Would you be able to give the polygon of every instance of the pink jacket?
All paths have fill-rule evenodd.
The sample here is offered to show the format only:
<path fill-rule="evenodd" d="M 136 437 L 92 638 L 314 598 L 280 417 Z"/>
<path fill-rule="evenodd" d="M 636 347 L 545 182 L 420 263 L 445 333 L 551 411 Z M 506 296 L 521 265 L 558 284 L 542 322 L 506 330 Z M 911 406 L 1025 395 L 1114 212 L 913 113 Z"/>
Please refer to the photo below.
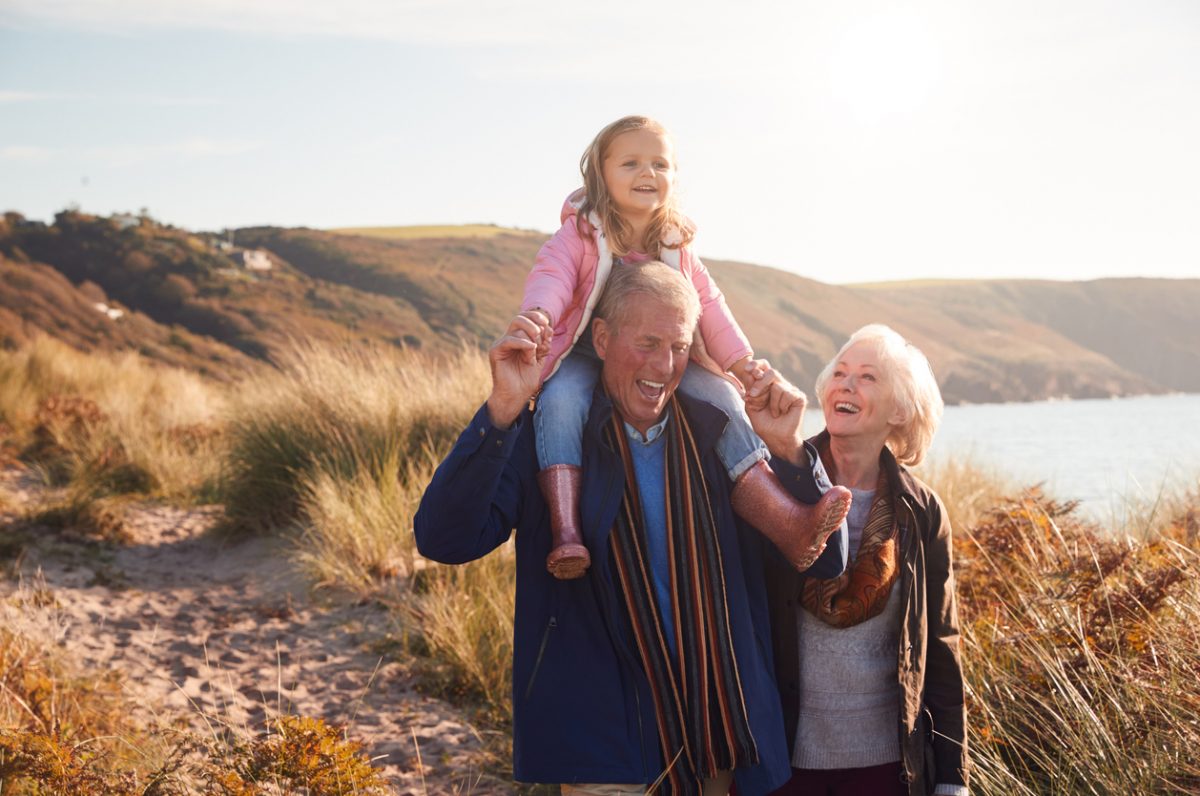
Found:
<path fill-rule="evenodd" d="M 549 314 L 554 330 L 550 351 L 544 366 L 542 378 L 547 379 L 556 371 L 559 361 L 571 350 L 590 322 L 592 313 L 614 263 L 598 218 L 592 213 L 585 228 L 589 234 L 581 235 L 577 228 L 576 217 L 583 198 L 583 190 L 579 189 L 567 198 L 561 212 L 562 227 L 540 250 L 526 282 L 522 311 L 539 307 Z M 664 262 L 680 270 L 693 284 L 700 298 L 701 310 L 696 343 L 693 347 L 692 359 L 721 375 L 739 360 L 753 354 L 750 344 L 729 310 L 723 296 L 700 259 L 687 246 L 677 249 L 663 249 L 661 257 Z"/>

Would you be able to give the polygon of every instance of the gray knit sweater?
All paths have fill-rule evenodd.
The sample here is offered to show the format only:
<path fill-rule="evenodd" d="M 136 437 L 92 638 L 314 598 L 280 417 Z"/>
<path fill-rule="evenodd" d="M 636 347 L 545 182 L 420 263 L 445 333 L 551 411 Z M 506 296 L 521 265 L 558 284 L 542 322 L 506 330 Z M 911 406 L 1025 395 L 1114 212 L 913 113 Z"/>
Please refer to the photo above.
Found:
<path fill-rule="evenodd" d="M 825 624 L 802 607 L 796 610 L 800 643 L 800 711 L 792 763 L 796 768 L 821 769 L 859 768 L 894 762 L 901 759 L 898 730 L 901 693 L 897 674 L 901 603 L 894 590 L 881 614 L 850 628 L 836 628 Z M 851 557 L 856 554 L 875 491 L 853 490 L 853 502 L 848 521 Z"/>

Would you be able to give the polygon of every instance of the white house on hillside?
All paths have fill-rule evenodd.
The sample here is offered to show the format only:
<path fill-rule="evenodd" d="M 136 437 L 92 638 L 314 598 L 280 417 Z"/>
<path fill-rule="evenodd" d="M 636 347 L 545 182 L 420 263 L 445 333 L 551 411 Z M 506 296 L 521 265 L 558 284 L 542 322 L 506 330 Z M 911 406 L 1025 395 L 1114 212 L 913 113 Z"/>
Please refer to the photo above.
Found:
<path fill-rule="evenodd" d="M 110 319 L 115 321 L 121 318 L 125 314 L 123 310 L 111 307 L 105 303 L 101 302 L 98 302 L 93 305 L 96 310 L 104 314 Z"/>
<path fill-rule="evenodd" d="M 243 250 L 232 253 L 230 256 L 236 264 L 248 270 L 259 271 L 268 271 L 272 269 L 272 264 L 267 252 L 263 250 Z"/>

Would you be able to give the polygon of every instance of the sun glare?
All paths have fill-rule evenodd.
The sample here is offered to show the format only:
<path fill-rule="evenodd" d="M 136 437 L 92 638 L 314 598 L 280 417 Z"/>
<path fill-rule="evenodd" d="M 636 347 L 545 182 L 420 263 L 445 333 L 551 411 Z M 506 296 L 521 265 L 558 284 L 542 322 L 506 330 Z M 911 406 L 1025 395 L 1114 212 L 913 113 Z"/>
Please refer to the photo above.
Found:
<path fill-rule="evenodd" d="M 852 26 L 840 40 L 830 56 L 830 89 L 835 100 L 864 122 L 878 122 L 891 115 L 911 113 L 925 102 L 938 80 L 941 68 L 938 44 L 924 20 L 910 14 L 895 12 L 875 15 Z"/>

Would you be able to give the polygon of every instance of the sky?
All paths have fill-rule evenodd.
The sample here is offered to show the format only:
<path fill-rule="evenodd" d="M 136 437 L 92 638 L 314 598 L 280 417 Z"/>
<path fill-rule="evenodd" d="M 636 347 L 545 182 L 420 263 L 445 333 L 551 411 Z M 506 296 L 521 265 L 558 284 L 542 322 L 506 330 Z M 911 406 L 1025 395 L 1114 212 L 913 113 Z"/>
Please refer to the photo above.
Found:
<path fill-rule="evenodd" d="M 71 204 L 99 214 L 146 209 L 160 221 L 198 230 L 265 224 L 314 227 L 486 223 L 552 232 L 564 197 L 579 184 L 578 158 L 599 129 L 620 116 L 639 112 L 663 121 L 675 138 L 682 204 L 699 228 L 700 255 L 770 265 L 831 283 L 927 278 L 1012 278 L 1089 279 L 1113 276 L 1200 277 L 1200 3 L 1190 0 L 978 0 L 971 2 L 740 2 L 615 0 L 587 4 L 542 0 L 0 0 L 0 206 L 44 221 Z"/>

